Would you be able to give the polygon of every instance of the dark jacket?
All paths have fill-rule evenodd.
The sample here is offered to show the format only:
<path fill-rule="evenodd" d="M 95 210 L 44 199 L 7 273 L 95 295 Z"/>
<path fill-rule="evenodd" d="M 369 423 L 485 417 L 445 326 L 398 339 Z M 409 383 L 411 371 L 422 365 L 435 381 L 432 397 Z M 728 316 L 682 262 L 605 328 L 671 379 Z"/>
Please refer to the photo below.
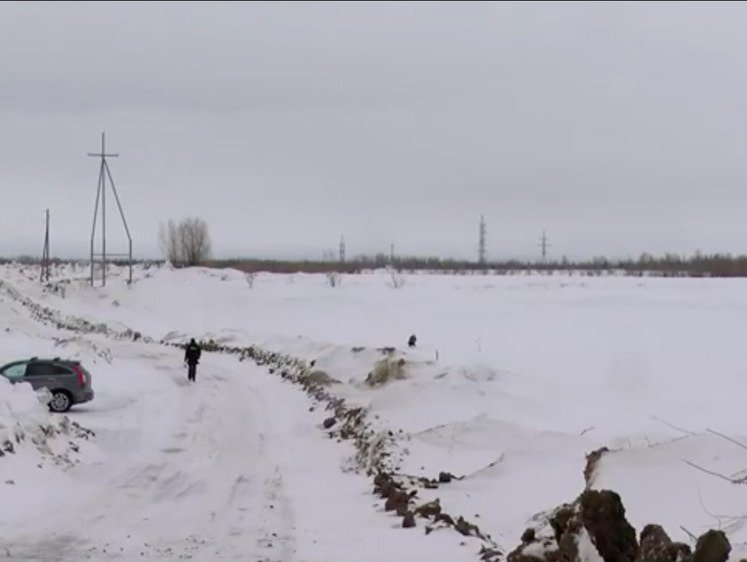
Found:
<path fill-rule="evenodd" d="M 198 364 L 201 354 L 201 349 L 199 345 L 193 340 L 186 346 L 185 352 L 184 361 L 190 364 Z"/>

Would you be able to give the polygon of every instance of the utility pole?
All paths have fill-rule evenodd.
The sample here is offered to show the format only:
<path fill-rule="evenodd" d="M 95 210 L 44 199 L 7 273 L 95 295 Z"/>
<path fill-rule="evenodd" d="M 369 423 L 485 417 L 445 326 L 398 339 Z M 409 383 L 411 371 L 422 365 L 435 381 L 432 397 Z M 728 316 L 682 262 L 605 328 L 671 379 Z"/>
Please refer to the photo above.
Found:
<path fill-rule="evenodd" d="M 91 264 L 91 285 L 94 285 L 95 260 L 99 256 L 102 270 L 102 286 L 106 285 L 107 256 L 128 256 L 129 273 L 128 283 L 132 283 L 132 240 L 124 213 L 118 195 L 106 158 L 120 156 L 113 153 L 107 154 L 105 148 L 105 132 L 101 133 L 101 153 L 88 153 L 88 157 L 96 157 L 101 159 L 92 228 L 90 252 Z M 106 184 L 107 178 L 111 186 L 128 241 L 128 254 L 108 254 L 106 247 Z M 99 207 L 101 207 L 101 254 L 95 253 L 95 243 L 96 225 Z"/>
<path fill-rule="evenodd" d="M 346 249 L 344 236 L 342 236 L 340 240 L 339 251 L 339 259 L 340 263 L 345 263 L 346 255 Z"/>
<path fill-rule="evenodd" d="M 478 262 L 483 267 L 487 262 L 486 234 L 486 226 L 484 216 L 481 215 L 480 219 L 479 230 Z"/>
<path fill-rule="evenodd" d="M 542 256 L 542 260 L 545 261 L 547 256 L 547 249 L 550 245 L 551 246 L 544 230 L 543 230 L 540 244 L 539 245 L 541 248 Z"/>
<path fill-rule="evenodd" d="M 394 243 L 391 243 L 390 246 L 390 262 L 393 266 L 394 263 L 395 255 L 395 248 Z"/>
<path fill-rule="evenodd" d="M 45 232 L 41 268 L 41 276 L 40 280 L 42 283 L 49 281 L 50 274 L 49 270 L 50 266 L 50 239 L 49 235 L 50 217 L 49 208 L 45 212 Z"/>

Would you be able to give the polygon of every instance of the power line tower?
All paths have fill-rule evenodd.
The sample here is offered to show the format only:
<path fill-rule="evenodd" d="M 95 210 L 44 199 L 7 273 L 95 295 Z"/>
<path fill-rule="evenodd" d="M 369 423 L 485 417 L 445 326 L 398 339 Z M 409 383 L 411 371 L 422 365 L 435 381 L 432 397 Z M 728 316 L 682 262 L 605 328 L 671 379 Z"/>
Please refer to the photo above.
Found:
<path fill-rule="evenodd" d="M 544 230 L 543 229 L 541 240 L 539 245 L 541 249 L 542 255 L 542 260 L 545 261 L 547 256 L 547 249 L 551 246 Z"/>
<path fill-rule="evenodd" d="M 102 286 L 106 285 L 107 257 L 128 257 L 129 273 L 128 283 L 132 283 L 132 240 L 127 223 L 106 158 L 120 156 L 114 153 L 107 154 L 105 147 L 105 132 L 101 133 L 101 153 L 88 153 L 88 157 L 96 157 L 101 158 L 95 207 L 93 218 L 90 250 L 91 268 L 91 285 L 94 285 L 95 266 L 96 258 L 101 258 L 97 261 L 101 264 L 101 274 Z M 111 187 L 124 227 L 128 242 L 128 254 L 115 254 L 107 253 L 106 246 L 106 188 L 107 178 Z M 95 243 L 96 227 L 99 205 L 101 209 L 101 253 L 95 253 Z"/>
<path fill-rule="evenodd" d="M 45 212 L 45 232 L 43 249 L 41 263 L 41 274 L 40 281 L 43 283 L 49 281 L 50 273 L 50 238 L 49 234 L 50 218 L 50 213 L 48 208 Z"/>
<path fill-rule="evenodd" d="M 340 240 L 339 251 L 339 259 L 340 263 L 345 263 L 346 255 L 346 249 L 344 236 L 342 236 Z"/>
<path fill-rule="evenodd" d="M 487 262 L 486 234 L 486 224 L 483 216 L 481 215 L 480 219 L 479 230 L 478 260 L 479 265 L 485 265 Z"/>

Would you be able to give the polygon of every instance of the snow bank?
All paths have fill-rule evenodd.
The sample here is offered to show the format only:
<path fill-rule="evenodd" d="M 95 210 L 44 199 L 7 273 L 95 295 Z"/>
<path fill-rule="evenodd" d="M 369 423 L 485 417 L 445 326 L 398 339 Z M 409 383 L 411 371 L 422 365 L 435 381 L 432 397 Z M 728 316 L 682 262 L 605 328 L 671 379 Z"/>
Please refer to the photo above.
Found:
<path fill-rule="evenodd" d="M 747 306 L 747 282 L 743 279 L 668 279 L 540 277 L 408 275 L 406 286 L 394 290 L 386 273 L 347 276 L 338 287 L 331 288 L 323 275 L 257 275 L 251 286 L 240 272 L 200 269 L 136 268 L 134 284 L 128 285 L 114 267 L 106 288 L 87 286 L 85 270 L 59 274 L 74 276 L 64 294 L 40 291 L 38 283 L 27 283 L 10 267 L 5 275 L 34 301 L 68 316 L 139 330 L 145 336 L 177 342 L 192 336 L 225 344 L 254 345 L 317 362 L 313 366 L 338 381 L 329 391 L 370 409 L 375 422 L 394 431 L 407 451 L 398 469 L 403 473 L 433 477 L 443 470 L 463 477 L 422 498 L 438 497 L 453 512 L 476 516 L 504 545 L 512 544 L 537 514 L 578 494 L 584 487 L 585 454 L 604 446 L 613 450 L 599 464 L 593 487 L 619 490 L 636 528 L 653 521 L 663 522 L 676 540 L 688 540 L 683 527 L 695 532 L 717 524 L 727 528 L 736 556 L 747 551 L 743 488 L 691 465 L 738 479 L 747 463 L 742 447 L 706 431 L 709 427 L 745 444 L 743 409 L 745 386 L 742 327 Z M 365 384 L 387 345 L 396 347 L 403 369 L 382 384 Z M 411 332 L 418 336 L 418 348 L 401 350 Z"/>
<path fill-rule="evenodd" d="M 46 459 L 60 465 L 77 463 L 77 455 L 80 449 L 76 441 L 92 437 L 92 432 L 72 421 L 66 415 L 52 415 L 46 405 L 51 397 L 48 389 L 33 390 L 31 385 L 25 383 L 13 384 L 3 377 L 0 377 L 0 458 L 12 454 L 23 454 L 27 452 L 34 452 L 42 465 Z"/>

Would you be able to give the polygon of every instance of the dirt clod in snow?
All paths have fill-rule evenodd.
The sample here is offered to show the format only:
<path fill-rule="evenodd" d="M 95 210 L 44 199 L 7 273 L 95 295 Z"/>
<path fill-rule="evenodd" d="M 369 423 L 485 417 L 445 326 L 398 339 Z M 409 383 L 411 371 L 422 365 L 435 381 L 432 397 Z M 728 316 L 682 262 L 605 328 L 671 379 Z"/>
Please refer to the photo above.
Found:
<path fill-rule="evenodd" d="M 351 442 L 355 450 L 353 471 L 364 473 L 373 479 L 374 493 L 385 500 L 385 512 L 395 513 L 409 524 L 408 513 L 414 520 L 417 508 L 412 507 L 419 488 L 436 489 L 439 484 L 462 478 L 446 472 L 440 473 L 438 479 L 397 475 L 397 459 L 394 454 L 396 437 L 393 431 L 375 429 L 369 418 L 367 408 L 348 404 L 344 399 L 331 393 L 325 378 L 310 377 L 310 365 L 302 360 L 254 346 L 244 347 L 235 347 L 220 345 L 211 340 L 207 342 L 200 342 L 203 350 L 237 355 L 240 361 L 249 359 L 286 381 L 301 386 L 319 407 L 323 407 L 333 414 L 327 420 L 330 427 L 325 427 L 328 437 Z M 422 506 L 417 515 L 427 518 L 433 517 L 433 524 L 426 526 L 426 535 L 438 526 L 451 529 L 465 536 L 473 537 L 480 541 L 480 559 L 484 562 L 496 562 L 502 555 L 497 544 L 476 525 L 459 516 L 453 516 L 441 511 L 440 503 L 430 502 Z M 380 350 L 389 357 L 377 363 L 386 380 L 404 377 L 405 359 L 390 356 L 397 350 L 393 348 Z M 161 345 L 180 346 L 177 342 L 161 340 Z"/>
<path fill-rule="evenodd" d="M 416 526 L 415 518 L 413 513 L 411 511 L 407 511 L 404 515 L 403 517 L 402 526 L 404 528 L 411 528 Z"/>
<path fill-rule="evenodd" d="M 641 532 L 639 545 L 634 529 L 626 519 L 624 506 L 619 495 L 611 490 L 585 490 L 573 503 L 562 505 L 547 517 L 545 528 L 528 528 L 521 537 L 522 544 L 508 555 L 507 562 L 590 562 L 599 556 L 606 562 L 726 562 L 732 547 L 723 531 L 709 530 L 697 539 L 695 550 L 692 554 L 688 544 L 673 542 L 661 526 L 653 524 L 646 525 Z"/>
<path fill-rule="evenodd" d="M 599 462 L 603 455 L 610 450 L 606 447 L 602 447 L 586 455 L 586 464 L 584 470 L 584 478 L 586 485 L 587 490 L 592 486 L 598 462 Z"/>
<path fill-rule="evenodd" d="M 525 544 L 531 543 L 536 540 L 536 534 L 535 529 L 531 528 L 527 528 L 524 532 L 521 537 L 521 542 Z"/>
<path fill-rule="evenodd" d="M 600 554 L 606 562 L 634 562 L 637 553 L 638 545 L 635 530 L 625 517 L 625 509 L 619 494 L 610 490 L 597 491 L 593 490 L 587 490 L 580 495 L 580 518 L 582 523 L 588 531 Z"/>
<path fill-rule="evenodd" d="M 640 547 L 636 558 L 636 562 L 677 562 L 685 559 L 690 556 L 691 550 L 688 545 L 681 543 L 676 543 L 672 541 L 664 529 L 660 525 L 650 524 L 644 527 L 640 534 Z"/>
<path fill-rule="evenodd" d="M 434 518 L 441 513 L 440 499 L 438 497 L 434 500 L 421 505 L 415 509 L 415 514 L 420 515 L 427 518 Z"/>
<path fill-rule="evenodd" d="M 450 483 L 455 477 L 454 475 L 448 472 L 440 472 L 438 478 L 438 482 L 441 483 Z"/>
<path fill-rule="evenodd" d="M 724 532 L 719 530 L 709 530 L 698 538 L 692 558 L 692 562 L 726 562 L 731 551 L 731 546 Z"/>

